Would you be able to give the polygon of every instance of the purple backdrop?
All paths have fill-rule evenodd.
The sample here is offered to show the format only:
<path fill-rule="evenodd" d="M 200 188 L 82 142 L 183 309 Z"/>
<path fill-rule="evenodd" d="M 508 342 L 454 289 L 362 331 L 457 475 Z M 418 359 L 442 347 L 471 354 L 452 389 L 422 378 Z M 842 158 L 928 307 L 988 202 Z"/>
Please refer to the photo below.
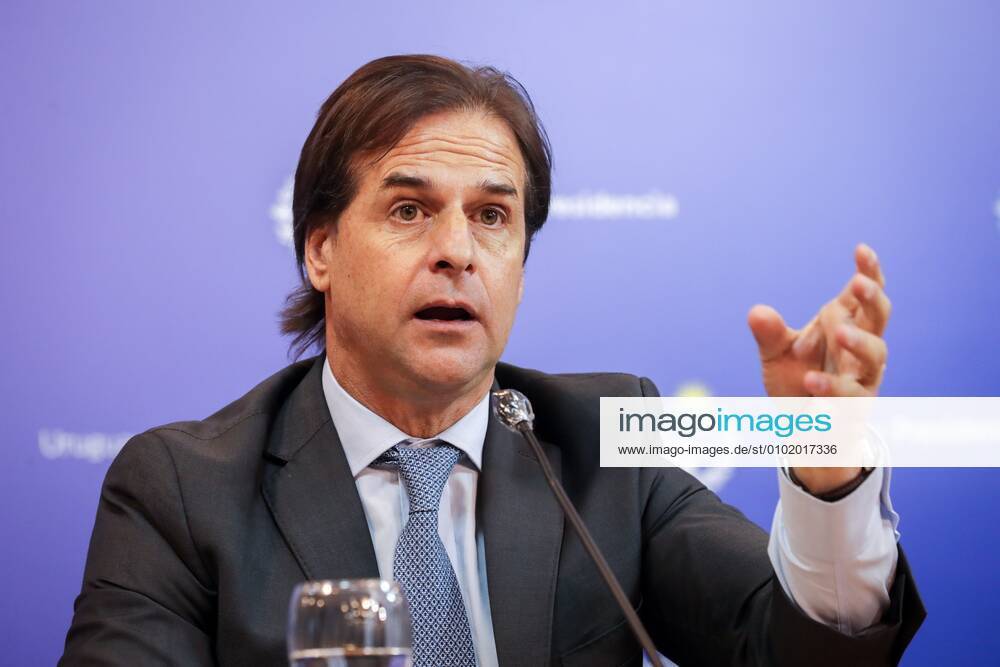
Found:
<path fill-rule="evenodd" d="M 449 3 L 372 4 L 133 3 L 5 2 L 0 8 L 0 172 L 3 440 L 8 458 L 0 488 L 0 588 L 5 664 L 50 664 L 58 656 L 79 585 L 101 479 L 124 436 L 167 421 L 205 416 L 286 363 L 286 343 L 276 333 L 276 314 L 295 277 L 286 235 L 286 184 L 318 105 L 348 73 L 371 58 L 396 52 L 431 52 L 507 68 L 530 90 L 551 135 L 556 157 L 556 207 L 528 263 L 527 292 L 505 359 L 550 371 L 621 370 L 651 375 L 665 393 L 702 386 L 719 395 L 760 393 L 755 349 L 744 316 L 754 302 L 772 303 L 798 326 L 850 276 L 852 245 L 863 239 L 880 251 L 894 304 L 886 395 L 995 395 L 1000 392 L 1000 74 L 1000 6 L 991 2 L 688 3 L 616 2 L 613 10 L 522 0 L 473 7 Z M 1000 472 L 901 470 L 893 476 L 904 542 L 930 613 L 904 664 L 980 664 L 997 659 L 999 508 L 993 496 Z M 711 479 L 725 498 L 767 526 L 776 498 L 773 472 L 738 470 Z"/>

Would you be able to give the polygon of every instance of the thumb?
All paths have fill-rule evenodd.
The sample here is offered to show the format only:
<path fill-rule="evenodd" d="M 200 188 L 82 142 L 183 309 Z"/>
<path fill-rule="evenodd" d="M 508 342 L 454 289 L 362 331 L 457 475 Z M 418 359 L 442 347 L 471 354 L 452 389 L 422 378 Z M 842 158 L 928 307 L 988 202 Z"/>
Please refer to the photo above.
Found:
<path fill-rule="evenodd" d="M 759 347 L 761 360 L 767 361 L 785 352 L 796 338 L 794 332 L 787 327 L 782 317 L 776 310 L 769 306 L 758 304 L 751 308 L 748 315 L 748 324 Z"/>

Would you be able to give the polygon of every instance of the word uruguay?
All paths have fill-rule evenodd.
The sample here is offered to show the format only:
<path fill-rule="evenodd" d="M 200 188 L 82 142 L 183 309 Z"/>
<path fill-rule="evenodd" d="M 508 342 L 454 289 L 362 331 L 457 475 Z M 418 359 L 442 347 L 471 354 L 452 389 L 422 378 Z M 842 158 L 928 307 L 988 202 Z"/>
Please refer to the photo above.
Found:
<path fill-rule="evenodd" d="M 68 432 L 57 429 L 41 429 L 38 433 L 38 449 L 43 457 L 50 460 L 67 458 L 84 460 L 94 463 L 102 463 L 114 459 L 132 435 L 127 433 L 78 433 Z"/>

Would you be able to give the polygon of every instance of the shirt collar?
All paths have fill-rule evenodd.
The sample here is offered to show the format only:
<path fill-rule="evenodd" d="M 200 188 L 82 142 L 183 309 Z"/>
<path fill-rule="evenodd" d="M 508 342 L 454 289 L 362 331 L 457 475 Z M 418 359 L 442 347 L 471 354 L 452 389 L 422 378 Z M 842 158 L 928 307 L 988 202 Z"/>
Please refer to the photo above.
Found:
<path fill-rule="evenodd" d="M 324 359 L 322 385 L 325 398 L 352 473 L 355 477 L 385 451 L 403 440 L 413 438 L 356 400 L 338 382 L 331 371 L 328 359 Z M 461 450 L 477 469 L 481 469 L 482 453 L 488 422 L 490 392 L 485 395 L 473 408 L 454 424 L 436 436 Z"/>

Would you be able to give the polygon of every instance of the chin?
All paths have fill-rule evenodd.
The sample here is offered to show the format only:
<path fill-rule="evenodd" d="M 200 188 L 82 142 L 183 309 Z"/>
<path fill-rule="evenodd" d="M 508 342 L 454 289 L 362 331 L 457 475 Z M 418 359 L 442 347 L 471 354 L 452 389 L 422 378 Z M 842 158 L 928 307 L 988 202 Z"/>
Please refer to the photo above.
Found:
<path fill-rule="evenodd" d="M 449 351 L 443 354 L 431 352 L 411 361 L 410 368 L 419 381 L 429 385 L 439 387 L 443 390 L 452 389 L 460 389 L 480 380 L 486 375 L 492 372 L 495 361 L 491 363 L 476 355 L 455 354 Z"/>

